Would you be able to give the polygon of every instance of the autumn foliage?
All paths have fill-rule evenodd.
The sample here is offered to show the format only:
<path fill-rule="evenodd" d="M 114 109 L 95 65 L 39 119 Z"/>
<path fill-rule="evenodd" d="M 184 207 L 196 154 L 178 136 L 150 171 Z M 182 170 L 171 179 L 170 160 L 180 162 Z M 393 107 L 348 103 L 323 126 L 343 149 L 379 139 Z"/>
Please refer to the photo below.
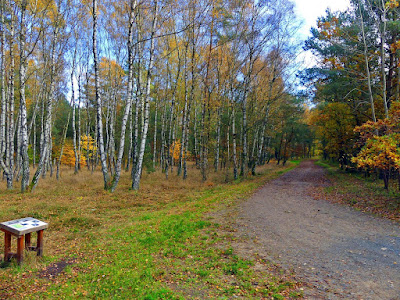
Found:
<path fill-rule="evenodd" d="M 95 140 L 90 136 L 83 135 L 81 138 L 81 142 L 80 153 L 78 152 L 81 167 L 82 166 L 86 166 L 88 162 L 87 159 L 88 157 L 90 161 L 96 154 L 97 148 L 95 145 Z M 75 154 L 73 146 L 72 140 L 67 140 L 63 148 L 63 153 L 61 159 L 61 165 L 64 165 L 72 167 L 75 166 Z M 54 147 L 54 154 L 57 160 L 60 153 L 61 149 L 60 147 Z"/>
<path fill-rule="evenodd" d="M 175 163 L 178 163 L 180 157 L 181 145 L 180 139 L 179 139 L 175 141 L 174 141 L 170 147 L 170 154 Z M 188 151 L 185 152 L 187 153 L 183 152 L 183 155 L 182 153 L 183 158 L 186 157 L 190 157 L 190 152 Z"/>
<path fill-rule="evenodd" d="M 400 169 L 400 149 L 399 145 L 400 137 L 400 126 L 399 122 L 400 110 L 400 103 L 392 103 L 392 105 L 389 118 L 375 122 L 369 121 L 362 125 L 355 128 L 355 132 L 359 134 L 359 137 L 357 145 L 361 147 L 361 149 L 357 156 L 352 159 L 352 162 L 357 164 L 358 167 L 368 171 L 372 171 L 379 170 L 383 178 L 386 190 L 388 189 L 391 172 L 395 173 L 399 173 Z"/>
<path fill-rule="evenodd" d="M 322 153 L 325 159 L 330 158 L 339 160 L 342 164 L 346 162 L 347 158 L 353 151 L 353 144 L 350 142 L 355 139 L 353 130 L 355 125 L 355 121 L 350 109 L 346 104 L 340 103 L 329 103 L 314 110 L 310 118 L 310 122 L 316 127 L 316 133 L 321 143 Z"/>

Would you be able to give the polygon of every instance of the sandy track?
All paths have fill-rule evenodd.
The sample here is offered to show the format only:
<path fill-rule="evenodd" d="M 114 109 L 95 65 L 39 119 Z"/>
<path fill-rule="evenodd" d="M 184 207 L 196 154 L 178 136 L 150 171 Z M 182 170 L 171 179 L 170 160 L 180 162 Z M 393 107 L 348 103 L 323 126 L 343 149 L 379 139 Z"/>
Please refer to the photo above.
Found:
<path fill-rule="evenodd" d="M 284 269 L 293 270 L 300 279 L 310 283 L 312 287 L 304 292 L 307 299 L 400 299 L 400 226 L 390 221 L 374 217 L 341 205 L 334 204 L 321 200 L 314 200 L 306 191 L 312 186 L 327 183 L 324 179 L 324 170 L 310 161 L 304 161 L 300 166 L 277 179 L 267 184 L 249 199 L 240 205 L 236 230 L 241 237 L 249 237 L 257 242 L 242 246 L 241 252 L 256 253 L 281 265 Z"/>

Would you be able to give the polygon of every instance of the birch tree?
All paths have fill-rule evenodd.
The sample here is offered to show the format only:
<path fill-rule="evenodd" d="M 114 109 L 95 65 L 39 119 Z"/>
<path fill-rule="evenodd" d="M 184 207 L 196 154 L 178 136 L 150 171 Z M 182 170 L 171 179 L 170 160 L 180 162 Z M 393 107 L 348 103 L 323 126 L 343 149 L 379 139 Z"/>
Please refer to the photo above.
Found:
<path fill-rule="evenodd" d="M 102 170 L 104 182 L 104 188 L 108 190 L 110 183 L 110 177 L 108 173 L 108 170 L 104 145 L 103 129 L 102 114 L 102 106 L 100 90 L 99 73 L 98 51 L 97 46 L 98 17 L 98 5 L 97 0 L 93 0 L 92 14 L 93 18 L 93 34 L 92 38 L 93 44 L 93 56 L 95 76 L 95 91 L 96 107 L 97 129 L 97 133 L 98 147 L 99 151 Z"/>
<path fill-rule="evenodd" d="M 132 102 L 133 84 L 133 57 L 134 53 L 133 40 L 134 14 L 137 5 L 136 0 L 131 0 L 130 3 L 129 22 L 127 47 L 128 55 L 128 71 L 127 94 L 127 98 L 125 106 L 125 109 L 122 121 L 120 142 L 117 159 L 114 177 L 112 182 L 111 191 L 115 190 L 118 184 L 121 173 L 122 164 L 122 160 L 125 146 L 125 137 L 126 127 L 128 119 L 131 109 Z"/>
<path fill-rule="evenodd" d="M 149 60 L 146 79 L 146 87 L 144 97 L 144 112 L 143 110 L 144 118 L 144 124 L 142 132 L 140 147 L 136 168 L 132 182 L 132 189 L 137 190 L 139 189 L 142 170 L 143 164 L 143 160 L 146 143 L 149 124 L 150 103 L 149 103 L 151 84 L 151 80 L 152 72 L 154 61 L 155 39 L 156 30 L 159 10 L 158 7 L 158 2 L 159 1 L 155 0 L 154 5 L 152 26 L 151 29 L 150 39 Z"/>

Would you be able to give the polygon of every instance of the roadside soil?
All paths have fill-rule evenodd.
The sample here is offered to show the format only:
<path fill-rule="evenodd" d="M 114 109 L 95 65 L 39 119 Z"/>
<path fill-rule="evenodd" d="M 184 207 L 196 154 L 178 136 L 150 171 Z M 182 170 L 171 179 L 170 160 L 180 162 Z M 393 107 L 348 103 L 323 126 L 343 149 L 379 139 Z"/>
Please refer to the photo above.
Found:
<path fill-rule="evenodd" d="M 323 168 L 315 165 L 313 161 L 304 161 L 296 168 L 277 179 L 268 183 L 261 188 L 249 199 L 240 204 L 236 212 L 237 220 L 234 224 L 236 241 L 233 246 L 241 255 L 248 256 L 257 255 L 278 265 L 287 272 L 295 274 L 297 280 L 308 283 L 303 293 L 306 299 L 400 299 L 400 226 L 392 221 L 374 217 L 348 207 L 322 200 L 316 200 L 310 196 L 309 189 L 316 186 L 329 185 Z"/>

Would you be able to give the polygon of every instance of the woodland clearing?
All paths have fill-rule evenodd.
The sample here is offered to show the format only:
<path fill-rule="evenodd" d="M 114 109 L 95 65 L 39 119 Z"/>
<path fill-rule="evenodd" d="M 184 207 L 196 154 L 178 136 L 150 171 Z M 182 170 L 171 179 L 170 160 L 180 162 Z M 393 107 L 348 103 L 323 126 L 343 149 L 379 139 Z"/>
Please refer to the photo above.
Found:
<path fill-rule="evenodd" d="M 242 258 L 231 245 L 234 240 L 232 229 L 218 224 L 210 214 L 234 204 L 238 199 L 249 196 L 258 186 L 295 166 L 292 162 L 283 168 L 272 163 L 259 169 L 261 174 L 244 180 L 225 183 L 225 175 L 210 173 L 210 180 L 202 184 L 195 167 L 186 181 L 171 175 L 168 181 L 160 171 L 143 175 L 143 185 L 140 191 L 129 190 L 129 176 L 121 177 L 121 188 L 113 193 L 103 190 L 100 171 L 90 175 L 84 170 L 78 175 L 73 175 L 73 169 L 63 169 L 63 179 L 58 181 L 54 178 L 45 179 L 42 186 L 33 193 L 22 194 L 16 191 L 6 191 L 1 195 L 0 208 L 0 220 L 13 219 L 28 215 L 49 222 L 49 229 L 45 231 L 44 259 L 39 259 L 27 253 L 23 266 L 3 264 L 0 270 L 0 299 L 63 299 L 82 298 L 193 299 L 238 297 L 247 299 L 296 297 L 301 295 L 300 286 L 291 276 L 280 272 L 279 268 L 258 257 Z M 4 246 L 1 239 L 0 250 Z"/>

